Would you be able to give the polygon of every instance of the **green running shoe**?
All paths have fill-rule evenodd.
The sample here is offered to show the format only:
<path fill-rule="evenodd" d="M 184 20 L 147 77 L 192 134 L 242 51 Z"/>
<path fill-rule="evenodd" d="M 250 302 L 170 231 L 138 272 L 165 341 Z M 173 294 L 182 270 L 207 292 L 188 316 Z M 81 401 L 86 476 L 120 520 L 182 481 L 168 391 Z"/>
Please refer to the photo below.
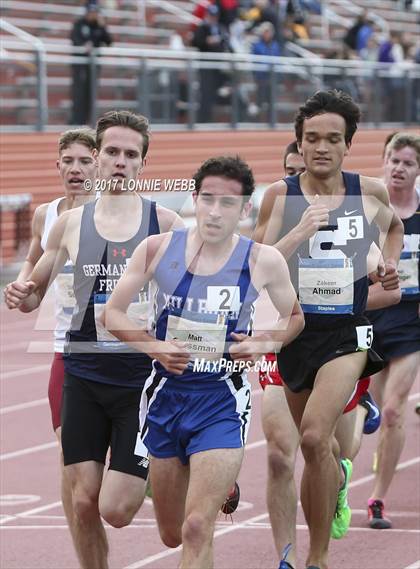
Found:
<path fill-rule="evenodd" d="M 351 518 L 352 513 L 347 500 L 348 492 L 348 488 L 352 473 L 352 462 L 348 459 L 341 459 L 341 465 L 344 471 L 345 479 L 343 486 L 339 490 L 338 494 L 336 510 L 333 520 L 331 530 L 331 537 L 335 539 L 340 539 L 346 535 L 350 526 Z"/>

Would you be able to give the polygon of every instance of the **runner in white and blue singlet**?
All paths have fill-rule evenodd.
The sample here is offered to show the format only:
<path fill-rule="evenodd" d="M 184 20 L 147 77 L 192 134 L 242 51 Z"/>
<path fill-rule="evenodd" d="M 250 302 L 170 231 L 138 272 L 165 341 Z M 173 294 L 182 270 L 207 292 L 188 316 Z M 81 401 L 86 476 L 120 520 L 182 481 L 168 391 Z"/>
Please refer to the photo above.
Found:
<path fill-rule="evenodd" d="M 36 208 L 32 221 L 32 235 L 27 255 L 17 278 L 17 282 L 25 283 L 40 258 L 46 249 L 50 231 L 59 216 L 70 209 L 78 207 L 93 199 L 84 188 L 84 180 L 95 180 L 97 165 L 94 156 L 96 149 L 95 132 L 86 128 L 68 130 L 60 135 L 58 146 L 58 158 L 56 164 L 64 189 L 64 195 L 48 203 L 42 204 Z M 52 426 L 60 445 L 61 489 L 61 498 L 63 507 L 76 550 L 78 545 L 74 530 L 74 516 L 70 481 L 63 471 L 63 460 L 61 446 L 61 413 L 64 378 L 64 367 L 63 356 L 66 333 L 70 326 L 74 306 L 73 279 L 73 264 L 68 260 L 54 282 L 55 321 L 53 355 L 48 386 L 48 396 L 52 422 Z"/>

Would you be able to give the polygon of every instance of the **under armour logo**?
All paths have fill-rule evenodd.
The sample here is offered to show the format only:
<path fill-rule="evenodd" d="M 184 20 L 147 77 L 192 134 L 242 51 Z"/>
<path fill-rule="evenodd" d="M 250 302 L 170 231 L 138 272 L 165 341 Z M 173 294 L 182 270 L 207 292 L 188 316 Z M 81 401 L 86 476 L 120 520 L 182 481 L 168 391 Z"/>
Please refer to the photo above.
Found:
<path fill-rule="evenodd" d="M 113 253 L 113 257 L 116 257 L 120 255 L 123 257 L 126 257 L 127 255 L 127 250 L 124 248 L 123 247 L 120 251 L 118 248 L 114 248 L 112 252 Z"/>
<path fill-rule="evenodd" d="M 177 261 L 175 261 L 170 264 L 170 269 L 177 269 L 177 268 L 179 264 Z"/>

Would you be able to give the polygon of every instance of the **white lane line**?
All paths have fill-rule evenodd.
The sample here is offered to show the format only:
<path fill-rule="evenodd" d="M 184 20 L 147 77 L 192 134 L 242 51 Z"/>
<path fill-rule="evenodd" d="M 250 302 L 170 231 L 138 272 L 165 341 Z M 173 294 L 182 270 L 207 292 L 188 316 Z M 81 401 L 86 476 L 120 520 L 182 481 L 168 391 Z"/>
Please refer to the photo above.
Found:
<path fill-rule="evenodd" d="M 25 341 L 23 341 L 12 343 L 7 344 L 3 344 L 0 351 L 0 355 L 4 353 L 11 352 L 18 350 L 22 350 L 23 348 L 27 348 L 28 344 L 29 344 L 29 340 Z"/>
<path fill-rule="evenodd" d="M 374 480 L 376 475 L 375 474 L 371 474 L 371 475 L 366 476 L 355 481 L 350 483 L 349 486 L 350 488 L 354 488 L 364 484 L 367 482 Z M 420 463 L 420 456 L 418 456 L 414 458 L 398 464 L 396 470 L 399 471 L 416 464 Z"/>
<path fill-rule="evenodd" d="M 247 451 L 251 450 L 255 448 L 258 448 L 262 446 L 266 445 L 266 439 L 262 439 L 246 445 L 245 447 L 245 451 Z"/>
<path fill-rule="evenodd" d="M 397 517 L 404 518 L 411 518 L 418 519 L 420 515 L 416 512 L 411 512 L 391 511 L 387 510 L 387 515 L 391 518 Z M 361 515 L 367 515 L 367 509 L 353 509 L 352 507 L 352 514 Z"/>
<path fill-rule="evenodd" d="M 404 568 L 405 569 L 420 569 L 420 559 L 412 564 Z"/>
<path fill-rule="evenodd" d="M 172 555 L 182 550 L 182 545 L 177 548 L 163 551 L 145 558 L 128 566 L 124 567 L 124 569 L 137 569 L 143 567 L 161 559 Z M 268 512 L 248 519 L 242 522 L 225 529 L 221 530 L 215 532 L 214 537 L 230 532 L 248 528 L 250 524 L 255 523 L 268 517 Z M 415 458 L 401 463 L 397 466 L 397 470 L 401 470 L 420 462 L 420 457 Z M 365 483 L 373 479 L 376 476 L 373 474 L 350 483 L 349 487 L 356 487 Z M 420 533 L 420 530 L 395 530 L 400 533 Z M 266 440 L 260 441 L 253 443 L 254 447 L 259 446 Z M 365 531 L 365 528 L 350 528 L 350 530 L 357 531 Z M 306 526 L 296 526 L 300 529 L 306 528 Z M 417 569 L 415 566 L 413 569 Z"/>
<path fill-rule="evenodd" d="M 8 525 L 6 526 L 0 526 L 0 531 L 3 530 L 55 530 L 59 529 L 64 530 L 68 530 L 68 525 Z M 271 523 L 255 523 L 253 524 L 245 524 L 239 529 L 248 530 L 254 530 L 258 529 L 271 530 Z M 420 530 L 388 529 L 387 531 L 387 535 L 398 534 L 402 533 L 407 534 L 420 534 Z M 124 529 L 149 529 L 156 530 L 158 525 L 142 524 L 134 524 L 132 523 Z M 369 528 L 360 528 L 354 527 L 348 530 L 352 533 L 369 532 L 373 531 Z M 405 568 L 406 569 L 420 569 L 420 561 L 406 568 Z M 297 525 L 296 530 L 308 530 L 307 525 Z M 134 564 L 124 568 L 126 569 L 142 567 L 138 564 Z M 104 526 L 107 530 L 118 529 L 105 524 Z M 228 531 L 220 530 L 226 533 Z"/>
<path fill-rule="evenodd" d="M 1 373 L 1 379 L 8 379 L 17 377 L 36 373 L 45 371 L 50 369 L 51 364 L 42 364 L 44 365 L 32 366 L 27 368 Z"/>
<path fill-rule="evenodd" d="M 148 557 L 142 560 L 125 567 L 124 569 L 137 569 L 149 564 L 153 562 L 172 555 L 177 552 L 181 551 L 182 545 L 174 549 L 168 549 L 161 552 Z M 214 537 L 216 537 L 241 529 L 246 526 L 246 524 L 258 521 L 263 519 L 267 517 L 269 513 L 265 513 L 248 519 L 241 523 L 218 530 L 214 533 Z"/>
<path fill-rule="evenodd" d="M 69 529 L 67 525 L 48 526 L 36 525 L 21 525 L 23 526 L 18 525 L 14 526 L 10 525 L 11 526 L 0 526 L 0 530 L 29 530 L 33 529 L 38 530 L 46 530 L 53 529 L 55 530 L 60 529 L 67 530 Z"/>
<path fill-rule="evenodd" d="M 21 517 L 23 518 L 51 509 L 61 506 L 61 501 L 56 501 L 51 503 L 24 511 L 20 513 L 12 515 L 5 516 L 0 519 L 0 524 L 4 524 L 8 521 L 15 520 Z"/>
<path fill-rule="evenodd" d="M 6 414 L 31 408 L 46 404 L 49 402 L 48 398 L 41 398 L 43 399 L 32 400 L 27 402 L 8 406 L 0 408 L 0 415 Z M 263 390 L 256 390 L 252 392 L 253 396 L 259 395 Z"/>
<path fill-rule="evenodd" d="M 246 525 L 243 529 L 267 529 L 271 530 L 273 528 L 269 522 L 254 522 Z M 387 531 L 387 535 L 398 533 L 411 534 L 420 534 L 420 529 L 408 529 L 396 528 L 392 528 Z M 348 531 L 351 532 L 369 532 L 371 536 L 371 528 L 367 527 L 350 527 Z M 309 530 L 307 525 L 298 524 L 295 529 L 302 530 Z"/>
<path fill-rule="evenodd" d="M 39 406 L 43 405 L 48 403 L 48 398 L 41 398 L 43 399 L 32 400 L 25 403 L 21 403 L 19 404 L 2 407 L 0 409 L 0 415 L 2 415 L 14 412 Z"/>
<path fill-rule="evenodd" d="M 48 398 L 41 398 L 43 399 L 32 400 L 25 403 L 18 404 L 4 407 L 0 408 L 0 415 L 1 415 L 17 411 L 25 410 L 34 407 L 40 406 L 48 403 Z M 259 441 L 256 443 L 252 443 L 247 445 L 246 449 L 257 447 L 263 445 L 263 441 Z M 409 396 L 408 400 L 410 401 L 420 399 L 420 392 L 413 394 Z M 260 389 L 258 390 L 253 390 L 251 393 L 254 397 L 262 394 L 264 392 Z"/>
<path fill-rule="evenodd" d="M 7 460 L 34 453 L 40 451 L 49 449 L 58 446 L 58 441 L 53 441 L 55 442 L 51 442 L 15 451 L 7 453 L 0 454 L 0 461 Z"/>
<path fill-rule="evenodd" d="M 50 449 L 58 446 L 58 442 L 55 441 L 19 450 L 6 453 L 0 454 L 0 461 L 8 460 L 41 451 Z M 266 445 L 266 440 L 262 439 L 246 446 L 244 450 L 252 450 L 259 447 Z"/>

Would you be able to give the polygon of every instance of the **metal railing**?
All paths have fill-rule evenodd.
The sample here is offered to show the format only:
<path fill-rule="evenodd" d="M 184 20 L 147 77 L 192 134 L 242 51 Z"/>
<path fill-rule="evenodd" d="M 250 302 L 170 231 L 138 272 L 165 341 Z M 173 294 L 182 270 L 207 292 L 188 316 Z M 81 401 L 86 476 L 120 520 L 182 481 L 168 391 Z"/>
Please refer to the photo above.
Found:
<path fill-rule="evenodd" d="M 36 76 L 38 118 L 35 124 L 12 124 L 3 126 L 3 130 L 35 129 L 41 130 L 47 127 L 47 118 L 50 113 L 52 124 L 66 124 L 70 101 L 62 95 L 61 103 L 48 107 L 47 87 L 56 93 L 71 86 L 70 70 L 72 66 L 84 66 L 89 69 L 91 124 L 105 110 L 122 107 L 145 114 L 153 123 L 169 127 L 194 129 L 201 122 L 221 123 L 225 126 L 255 128 L 289 125 L 298 106 L 317 89 L 337 87 L 348 91 L 362 107 L 365 122 L 415 123 L 420 117 L 420 65 L 406 63 L 398 65 L 346 60 L 329 60 L 318 57 L 278 57 L 256 56 L 243 53 L 202 53 L 192 50 L 147 49 L 114 47 L 97 49 L 88 54 L 84 49 L 67 45 L 44 42 L 38 49 Z M 14 39 L 3 39 L 2 47 L 14 61 L 33 61 L 33 39 L 29 50 L 27 43 Z M 207 103 L 215 113 L 203 120 L 203 108 Z M 21 88 L 21 97 L 14 100 L 24 108 L 26 99 Z M 22 85 L 29 85 L 29 78 L 22 78 Z M 212 90 L 212 97 L 206 96 L 208 90 Z"/>
<path fill-rule="evenodd" d="M 35 51 L 35 59 L 37 83 L 37 107 L 38 113 L 37 126 L 37 130 L 43 130 L 48 121 L 48 105 L 47 84 L 46 51 L 43 42 L 38 38 L 18 28 L 0 17 L 0 29 L 16 37 L 25 44 L 30 46 L 30 49 Z M 12 59 L 16 54 L 9 52 L 4 44 L 2 44 L 3 51 L 2 58 L 7 59 Z"/>

